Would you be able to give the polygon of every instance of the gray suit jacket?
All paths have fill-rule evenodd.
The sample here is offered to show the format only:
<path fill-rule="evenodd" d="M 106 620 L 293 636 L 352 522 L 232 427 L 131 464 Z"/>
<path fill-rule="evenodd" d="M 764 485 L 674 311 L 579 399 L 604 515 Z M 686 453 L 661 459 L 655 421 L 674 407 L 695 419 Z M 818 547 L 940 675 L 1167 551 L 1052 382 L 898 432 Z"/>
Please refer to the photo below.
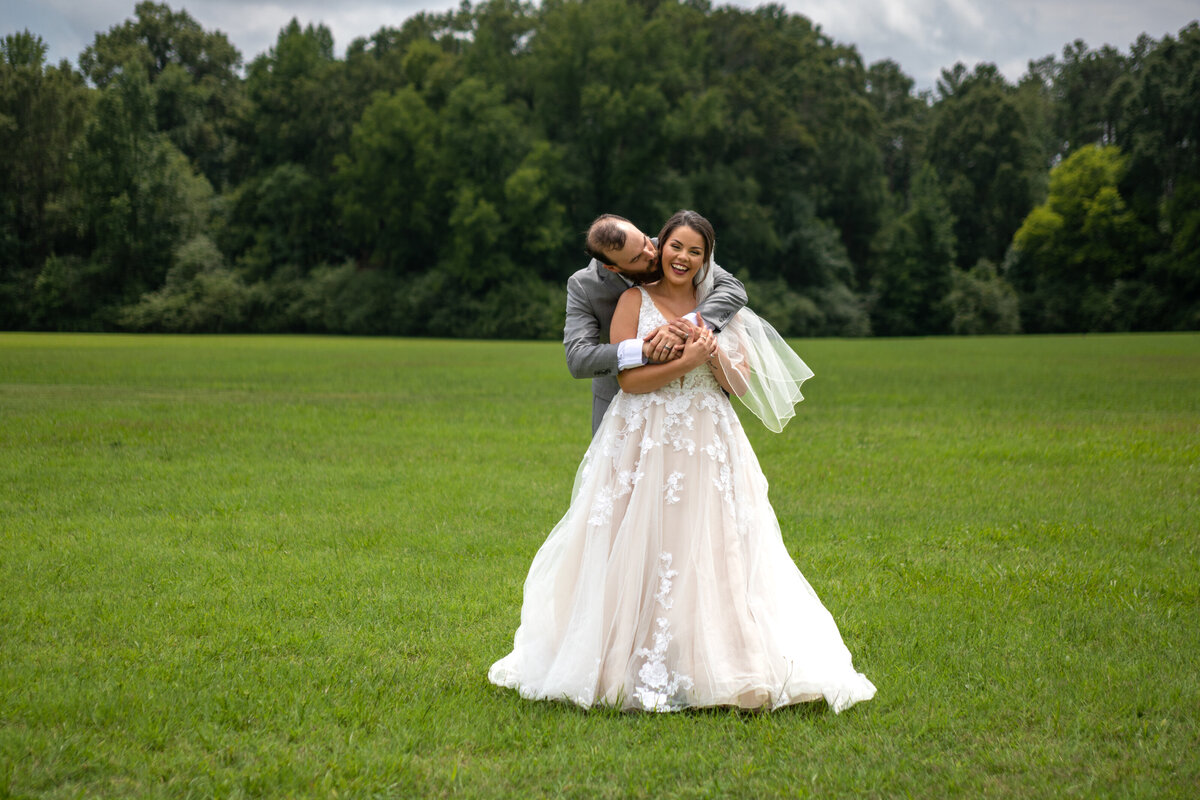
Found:
<path fill-rule="evenodd" d="M 610 342 L 610 325 L 619 296 L 630 287 L 621 277 L 604 268 L 598 261 L 592 260 L 587 266 L 573 274 L 568 281 L 566 316 L 563 341 L 569 370 L 575 378 L 592 378 L 593 405 L 592 430 L 594 434 L 618 388 L 618 345 Z M 714 264 L 713 290 L 697 309 L 707 326 L 719 331 L 727 324 L 730 318 L 746 304 L 747 298 L 743 285 L 725 270 Z"/>

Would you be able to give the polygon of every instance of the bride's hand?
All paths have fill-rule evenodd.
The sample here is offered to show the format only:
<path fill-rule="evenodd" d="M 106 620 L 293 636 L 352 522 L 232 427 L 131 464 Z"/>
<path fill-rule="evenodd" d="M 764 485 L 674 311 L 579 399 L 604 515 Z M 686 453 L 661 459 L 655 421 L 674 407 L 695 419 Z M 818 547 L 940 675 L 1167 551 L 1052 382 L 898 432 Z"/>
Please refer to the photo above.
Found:
<path fill-rule="evenodd" d="M 689 366 L 697 366 L 712 357 L 716 349 L 716 344 L 711 330 L 705 329 L 696 329 L 693 334 L 685 344 L 682 357 Z"/>
<path fill-rule="evenodd" d="M 714 332 L 710 329 L 704 329 L 705 344 L 708 349 L 708 357 L 706 359 L 710 366 L 719 365 L 719 349 Z"/>

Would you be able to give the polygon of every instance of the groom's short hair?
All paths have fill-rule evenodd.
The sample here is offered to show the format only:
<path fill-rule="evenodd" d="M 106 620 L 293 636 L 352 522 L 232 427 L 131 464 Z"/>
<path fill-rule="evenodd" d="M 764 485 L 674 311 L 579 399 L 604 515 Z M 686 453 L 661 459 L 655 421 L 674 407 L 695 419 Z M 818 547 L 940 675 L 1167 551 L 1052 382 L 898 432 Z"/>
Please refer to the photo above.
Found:
<path fill-rule="evenodd" d="M 585 240 L 585 252 L 591 257 L 606 265 L 617 266 L 606 251 L 619 251 L 624 248 L 626 241 L 626 232 L 617 222 L 630 222 L 623 217 L 613 214 L 602 214 L 593 221 L 589 227 Z"/>

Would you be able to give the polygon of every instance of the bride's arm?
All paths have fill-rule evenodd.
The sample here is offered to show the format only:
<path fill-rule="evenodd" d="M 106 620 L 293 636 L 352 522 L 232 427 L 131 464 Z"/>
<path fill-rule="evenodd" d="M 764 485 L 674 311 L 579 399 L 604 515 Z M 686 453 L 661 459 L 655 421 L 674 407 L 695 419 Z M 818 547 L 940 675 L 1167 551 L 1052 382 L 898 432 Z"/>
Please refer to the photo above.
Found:
<path fill-rule="evenodd" d="M 654 391 L 681 377 L 704 361 L 710 353 L 700 341 L 693 335 L 685 345 L 683 355 L 664 364 L 650 364 L 621 371 L 617 377 L 622 390 L 629 394 L 644 393 Z M 617 342 L 637 336 L 637 325 L 642 299 L 640 290 L 633 288 L 623 293 L 618 302 L 610 327 L 610 340 Z"/>
<path fill-rule="evenodd" d="M 708 365 L 714 377 L 724 390 L 728 393 L 739 397 L 748 391 L 750 368 L 744 357 L 739 357 L 736 364 L 719 347 L 717 352 L 707 361 Z"/>

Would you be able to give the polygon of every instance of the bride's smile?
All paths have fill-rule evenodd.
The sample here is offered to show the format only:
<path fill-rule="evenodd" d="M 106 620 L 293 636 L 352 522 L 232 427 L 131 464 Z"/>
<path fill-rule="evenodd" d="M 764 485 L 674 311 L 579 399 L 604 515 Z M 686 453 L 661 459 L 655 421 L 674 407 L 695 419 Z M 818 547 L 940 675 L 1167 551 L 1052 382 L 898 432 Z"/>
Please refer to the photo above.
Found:
<path fill-rule="evenodd" d="M 680 226 L 671 232 L 666 243 L 660 243 L 660 252 L 664 267 L 664 278 L 670 276 L 674 279 L 668 282 L 673 285 L 689 286 L 693 275 L 702 267 L 706 252 L 704 239 L 700 233 L 687 226 Z"/>

